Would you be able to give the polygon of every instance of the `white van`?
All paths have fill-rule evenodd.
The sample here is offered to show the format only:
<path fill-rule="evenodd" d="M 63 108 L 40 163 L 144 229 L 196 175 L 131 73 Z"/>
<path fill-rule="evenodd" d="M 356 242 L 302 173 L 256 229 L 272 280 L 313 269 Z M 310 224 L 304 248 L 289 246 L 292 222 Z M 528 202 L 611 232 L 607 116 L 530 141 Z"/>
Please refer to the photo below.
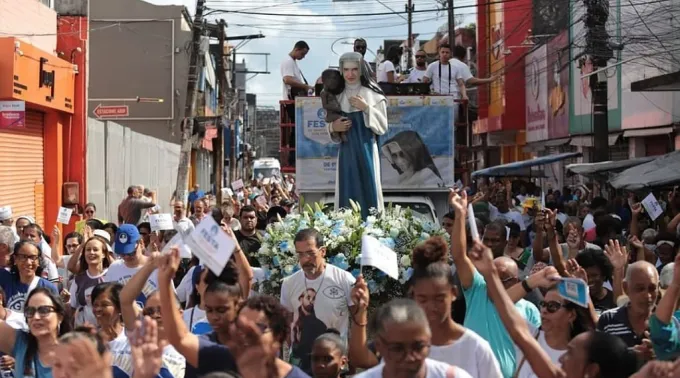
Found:
<path fill-rule="evenodd" d="M 252 179 L 257 179 L 261 180 L 265 178 L 271 178 L 276 177 L 280 179 L 281 177 L 281 166 L 279 160 L 274 158 L 261 158 L 253 161 L 253 175 Z"/>

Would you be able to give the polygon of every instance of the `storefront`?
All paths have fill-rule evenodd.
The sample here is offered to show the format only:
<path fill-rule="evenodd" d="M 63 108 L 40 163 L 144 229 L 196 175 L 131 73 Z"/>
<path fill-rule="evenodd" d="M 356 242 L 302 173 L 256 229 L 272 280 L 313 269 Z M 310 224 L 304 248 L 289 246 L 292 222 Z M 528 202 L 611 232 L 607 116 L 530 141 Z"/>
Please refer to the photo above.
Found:
<path fill-rule="evenodd" d="M 11 206 L 15 217 L 23 215 L 32 216 L 46 230 L 52 229 L 59 209 L 62 204 L 63 166 L 63 145 L 62 128 L 70 123 L 73 112 L 74 83 L 76 70 L 72 64 L 16 38 L 0 38 L 0 168 L 0 206 Z"/>

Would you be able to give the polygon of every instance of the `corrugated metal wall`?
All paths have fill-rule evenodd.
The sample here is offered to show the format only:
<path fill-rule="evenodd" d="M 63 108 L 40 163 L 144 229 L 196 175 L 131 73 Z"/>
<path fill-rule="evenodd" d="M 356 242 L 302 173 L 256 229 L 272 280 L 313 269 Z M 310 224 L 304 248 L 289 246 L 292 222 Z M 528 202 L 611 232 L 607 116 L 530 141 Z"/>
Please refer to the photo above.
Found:
<path fill-rule="evenodd" d="M 157 191 L 159 204 L 164 211 L 170 211 L 169 202 L 175 187 L 179 160 L 180 146 L 135 132 L 128 128 L 113 122 L 88 119 L 88 145 L 87 150 L 88 188 L 88 201 L 97 204 L 99 216 L 110 221 L 117 222 L 117 207 L 126 195 L 128 186 L 136 183 Z"/>

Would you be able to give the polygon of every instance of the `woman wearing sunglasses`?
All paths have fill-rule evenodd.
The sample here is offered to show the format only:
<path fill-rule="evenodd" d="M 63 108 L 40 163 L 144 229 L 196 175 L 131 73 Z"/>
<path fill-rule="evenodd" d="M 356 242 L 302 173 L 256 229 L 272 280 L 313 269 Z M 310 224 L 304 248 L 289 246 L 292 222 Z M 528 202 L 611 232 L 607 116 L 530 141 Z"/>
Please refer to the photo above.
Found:
<path fill-rule="evenodd" d="M 19 378 L 29 377 L 42 378 L 52 378 L 52 372 L 53 356 L 58 344 L 58 337 L 69 331 L 70 323 L 65 317 L 65 307 L 60 298 L 52 291 L 46 288 L 38 287 L 28 294 L 24 311 L 29 331 L 16 330 L 3 321 L 0 321 L 0 352 L 10 355 L 16 359 L 14 377 Z"/>
<path fill-rule="evenodd" d="M 565 300 L 560 297 L 557 288 L 552 288 L 544 295 L 544 300 L 540 302 L 541 320 L 542 321 L 540 329 L 535 329 L 529 325 L 530 331 L 541 347 L 547 354 L 554 363 L 558 363 L 561 356 L 566 352 L 569 342 L 578 335 L 584 332 L 596 329 L 588 310 Z M 529 364 L 522 355 L 515 377 L 520 378 L 532 378 L 536 377 Z"/>

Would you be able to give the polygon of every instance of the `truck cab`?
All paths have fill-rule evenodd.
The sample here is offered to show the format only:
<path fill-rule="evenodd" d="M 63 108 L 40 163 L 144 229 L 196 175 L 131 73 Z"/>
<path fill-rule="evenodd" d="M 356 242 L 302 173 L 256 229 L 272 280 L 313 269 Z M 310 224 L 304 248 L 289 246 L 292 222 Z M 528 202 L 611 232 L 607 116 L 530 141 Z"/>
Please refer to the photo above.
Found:
<path fill-rule="evenodd" d="M 263 158 L 257 159 L 253 162 L 253 174 L 252 179 L 257 179 L 261 180 L 265 178 L 272 178 L 274 177 L 281 178 L 281 166 L 279 160 L 272 158 Z"/>

